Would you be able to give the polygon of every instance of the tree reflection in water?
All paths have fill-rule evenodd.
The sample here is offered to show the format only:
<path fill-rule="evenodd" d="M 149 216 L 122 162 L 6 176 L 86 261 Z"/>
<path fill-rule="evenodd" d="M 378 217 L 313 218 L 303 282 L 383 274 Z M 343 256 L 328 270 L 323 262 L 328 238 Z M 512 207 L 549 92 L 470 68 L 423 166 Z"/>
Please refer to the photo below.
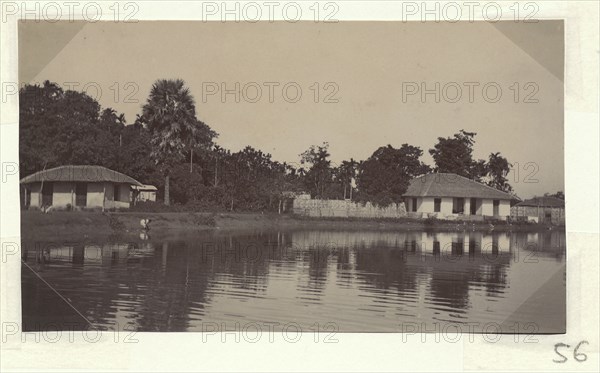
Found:
<path fill-rule="evenodd" d="M 402 322 L 433 322 L 437 320 L 456 322 L 476 322 L 481 319 L 503 321 L 509 316 L 518 320 L 521 294 L 513 287 L 535 274 L 564 270 L 565 232 L 510 233 L 496 232 L 424 232 L 290 230 L 234 233 L 206 232 L 187 239 L 164 241 L 107 242 L 92 244 L 24 243 L 24 262 L 60 293 L 95 326 L 101 329 L 129 327 L 140 331 L 178 331 L 201 330 L 202 323 L 213 322 L 229 324 L 248 321 L 311 324 L 337 322 L 341 331 L 396 331 Z M 70 307 L 50 292 L 28 269 L 23 268 L 23 309 L 25 329 L 33 330 L 53 318 L 69 319 Z M 542 297 L 548 304 L 533 304 L 552 313 L 553 326 L 564 309 L 564 283 L 554 297 Z M 537 259 L 530 264 L 522 265 L 532 258 Z"/>

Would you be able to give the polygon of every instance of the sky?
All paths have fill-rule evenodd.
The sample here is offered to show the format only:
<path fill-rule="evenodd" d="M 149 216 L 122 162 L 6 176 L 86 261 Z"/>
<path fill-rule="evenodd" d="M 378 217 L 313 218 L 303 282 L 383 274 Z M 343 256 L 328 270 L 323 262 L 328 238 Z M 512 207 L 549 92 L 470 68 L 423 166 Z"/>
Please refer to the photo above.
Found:
<path fill-rule="evenodd" d="M 492 153 L 499 152 L 514 164 L 508 180 L 521 198 L 564 190 L 564 26 L 562 21 L 542 21 L 535 23 L 497 22 L 463 22 L 453 23 L 389 22 L 289 23 L 283 22 L 236 23 L 177 21 L 143 21 L 136 23 L 25 22 L 19 26 L 19 78 L 21 83 L 40 83 L 47 80 L 81 91 L 83 87 L 104 106 L 124 113 L 129 124 L 133 122 L 147 98 L 152 84 L 157 79 L 183 78 L 195 98 L 197 117 L 219 133 L 217 144 L 235 152 L 248 145 L 272 154 L 274 160 L 299 163 L 299 155 L 310 146 L 328 142 L 332 161 L 338 163 L 345 159 L 365 160 L 380 146 L 410 144 L 424 149 L 423 161 L 434 165 L 428 151 L 440 137 L 448 137 L 462 129 L 477 133 L 474 157 L 485 159 Z M 223 97 L 222 90 L 231 91 Z M 238 90 L 239 102 L 233 92 Z"/>

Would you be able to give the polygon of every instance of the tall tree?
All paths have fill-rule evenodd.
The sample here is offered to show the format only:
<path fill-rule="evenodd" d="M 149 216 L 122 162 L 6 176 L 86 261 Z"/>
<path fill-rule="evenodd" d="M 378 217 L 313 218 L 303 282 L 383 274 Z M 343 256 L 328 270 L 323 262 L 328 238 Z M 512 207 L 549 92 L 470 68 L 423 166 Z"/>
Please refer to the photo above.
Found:
<path fill-rule="evenodd" d="M 474 139 L 476 133 L 461 130 L 452 137 L 445 138 L 439 137 L 438 142 L 429 152 L 433 157 L 435 164 L 435 171 L 442 173 L 452 173 L 456 174 L 479 181 L 485 174 L 485 161 L 481 160 L 475 161 L 472 154 L 473 153 Z"/>
<path fill-rule="evenodd" d="M 394 148 L 390 145 L 381 147 L 374 152 L 368 159 L 361 163 L 358 178 L 359 200 L 371 202 L 375 204 L 384 206 L 402 201 L 403 195 L 407 190 L 410 180 L 415 177 L 429 172 L 431 168 L 419 160 L 423 153 L 420 148 L 406 144 L 404 144 L 398 149 Z"/>
<path fill-rule="evenodd" d="M 348 195 L 352 196 L 352 185 L 357 175 L 359 163 L 352 158 L 348 161 L 344 160 L 337 169 L 338 180 L 339 179 L 343 186 L 343 198 L 346 199 Z"/>
<path fill-rule="evenodd" d="M 512 187 L 508 182 L 507 176 L 512 166 L 508 161 L 508 160 L 501 155 L 500 152 L 490 154 L 488 162 L 486 165 L 487 176 L 488 178 L 487 185 L 503 191 L 509 193 L 513 191 Z"/>
<path fill-rule="evenodd" d="M 202 121 L 196 120 L 196 125 L 192 127 L 192 132 L 188 140 L 189 144 L 190 166 L 190 173 L 194 172 L 193 171 L 193 165 L 194 155 L 208 155 L 211 149 L 214 144 L 213 142 L 216 137 L 218 137 L 218 134 Z"/>
<path fill-rule="evenodd" d="M 160 79 L 156 81 L 152 87 L 147 102 L 143 107 L 143 119 L 150 133 L 153 150 L 151 155 L 155 163 L 159 166 L 165 177 L 164 198 L 165 205 L 170 205 L 169 183 L 170 171 L 173 166 L 184 159 L 186 151 L 190 151 L 198 124 L 196 117 L 194 99 L 183 80 Z"/>
<path fill-rule="evenodd" d="M 327 186 L 331 184 L 333 174 L 331 166 L 331 161 L 329 160 L 330 154 L 328 150 L 329 145 L 326 141 L 322 145 L 318 146 L 313 145 L 300 155 L 301 159 L 301 164 L 310 166 L 309 167 L 304 176 L 306 186 L 315 198 L 326 198 L 326 194 Z"/>
<path fill-rule="evenodd" d="M 215 145 L 212 151 L 212 156 L 214 159 L 214 171 L 213 175 L 214 179 L 213 183 L 213 187 L 217 187 L 219 183 L 219 166 L 220 160 L 224 160 L 228 154 L 229 151 L 228 151 L 220 146 L 219 145 Z"/>
<path fill-rule="evenodd" d="M 150 184 L 160 184 L 164 181 L 158 179 L 158 170 L 155 164 L 151 160 L 151 156 L 152 148 L 150 142 L 150 136 L 149 131 L 142 125 L 139 116 L 133 124 L 125 126 L 122 132 L 121 141 L 121 158 L 127 162 L 122 162 L 122 167 L 120 171 L 142 182 Z"/>

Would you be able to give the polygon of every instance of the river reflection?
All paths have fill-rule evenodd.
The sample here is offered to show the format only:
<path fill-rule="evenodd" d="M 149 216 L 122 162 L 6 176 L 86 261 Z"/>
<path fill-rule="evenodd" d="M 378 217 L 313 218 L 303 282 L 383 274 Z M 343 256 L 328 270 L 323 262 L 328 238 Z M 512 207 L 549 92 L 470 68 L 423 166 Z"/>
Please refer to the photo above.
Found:
<path fill-rule="evenodd" d="M 550 333 L 565 331 L 565 232 L 513 233 L 290 230 L 286 231 L 232 233 L 206 232 L 182 240 L 90 243 L 24 243 L 23 294 L 23 320 L 25 330 L 43 329 L 46 323 L 83 323 L 86 318 L 95 328 L 106 329 L 114 328 L 144 331 L 211 331 L 215 325 L 233 330 L 249 323 L 272 323 L 276 330 L 292 323 L 306 331 L 315 331 L 315 325 L 333 324 L 338 331 L 406 331 L 409 324 L 432 331 L 448 322 L 469 325 L 477 331 L 491 322 L 509 333 L 525 326 L 530 331 Z M 63 296 L 63 300 L 50 290 L 48 284 Z M 31 270 L 35 271 L 48 285 L 37 279 Z M 85 319 L 72 310 L 66 299 Z"/>

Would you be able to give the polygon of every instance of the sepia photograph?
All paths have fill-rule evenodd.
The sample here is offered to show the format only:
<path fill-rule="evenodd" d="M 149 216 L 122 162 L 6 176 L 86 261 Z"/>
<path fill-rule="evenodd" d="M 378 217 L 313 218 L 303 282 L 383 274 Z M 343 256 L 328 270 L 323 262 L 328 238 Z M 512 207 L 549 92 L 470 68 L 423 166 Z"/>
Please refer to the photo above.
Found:
<path fill-rule="evenodd" d="M 568 266 L 567 258 L 586 261 L 584 253 L 574 248 L 583 243 L 569 232 L 582 232 L 573 208 L 590 197 L 588 214 L 597 211 L 598 182 L 586 183 L 588 198 L 566 185 L 577 183 L 576 170 L 596 168 L 598 147 L 579 147 L 593 158 L 569 170 L 573 144 L 567 152 L 567 95 L 577 90 L 567 85 L 568 33 L 575 26 L 558 17 L 535 17 L 526 3 L 502 4 L 503 19 L 449 19 L 445 4 L 440 5 L 441 20 L 421 18 L 420 3 L 403 2 L 398 19 L 343 20 L 344 2 L 289 3 L 189 2 L 199 19 L 176 16 L 136 20 L 145 8 L 134 1 L 97 5 L 105 13 L 91 21 L 92 7 L 84 6 L 82 19 L 46 19 L 49 10 L 40 4 L 40 20 L 26 16 L 18 3 L 3 4 L 3 13 L 22 17 L 14 23 L 16 82 L 3 84 L 3 95 L 17 103 L 13 130 L 3 133 L 2 146 L 11 141 L 16 162 L 3 164 L 3 177 L 13 177 L 10 219 L 21 235 L 3 235 L 3 259 L 19 259 L 10 277 L 16 324 L 2 325 L 2 338 L 30 339 L 83 331 L 85 343 L 95 333 L 119 344 L 138 338 L 194 338 L 225 343 L 229 332 L 238 344 L 310 342 L 323 350 L 330 342 L 343 350 L 344 336 L 396 337 L 425 342 L 427 334 L 441 336 L 442 343 L 455 343 L 449 335 L 462 335 L 461 345 L 475 339 L 489 347 L 501 340 L 517 352 L 535 343 L 555 369 L 599 362 L 595 337 L 567 335 L 572 325 L 567 304 L 580 293 L 580 267 Z M 537 342 L 550 334 L 561 339 L 544 345 Z M 597 249 L 588 259 L 597 272 Z M 597 230 L 584 245 L 597 245 Z"/>
<path fill-rule="evenodd" d="M 82 328 L 125 328 L 140 331 L 205 331 L 253 323 L 305 330 L 339 332 L 400 332 L 416 326 L 435 331 L 447 322 L 478 331 L 490 326 L 504 332 L 557 333 L 565 332 L 565 209 L 563 149 L 563 97 L 564 23 L 559 20 L 528 24 L 480 22 L 448 25 L 359 22 L 328 24 L 237 24 L 181 22 L 39 24 L 20 23 L 20 122 L 19 145 L 21 195 L 23 329 L 38 330 L 48 323 L 76 323 Z"/>

